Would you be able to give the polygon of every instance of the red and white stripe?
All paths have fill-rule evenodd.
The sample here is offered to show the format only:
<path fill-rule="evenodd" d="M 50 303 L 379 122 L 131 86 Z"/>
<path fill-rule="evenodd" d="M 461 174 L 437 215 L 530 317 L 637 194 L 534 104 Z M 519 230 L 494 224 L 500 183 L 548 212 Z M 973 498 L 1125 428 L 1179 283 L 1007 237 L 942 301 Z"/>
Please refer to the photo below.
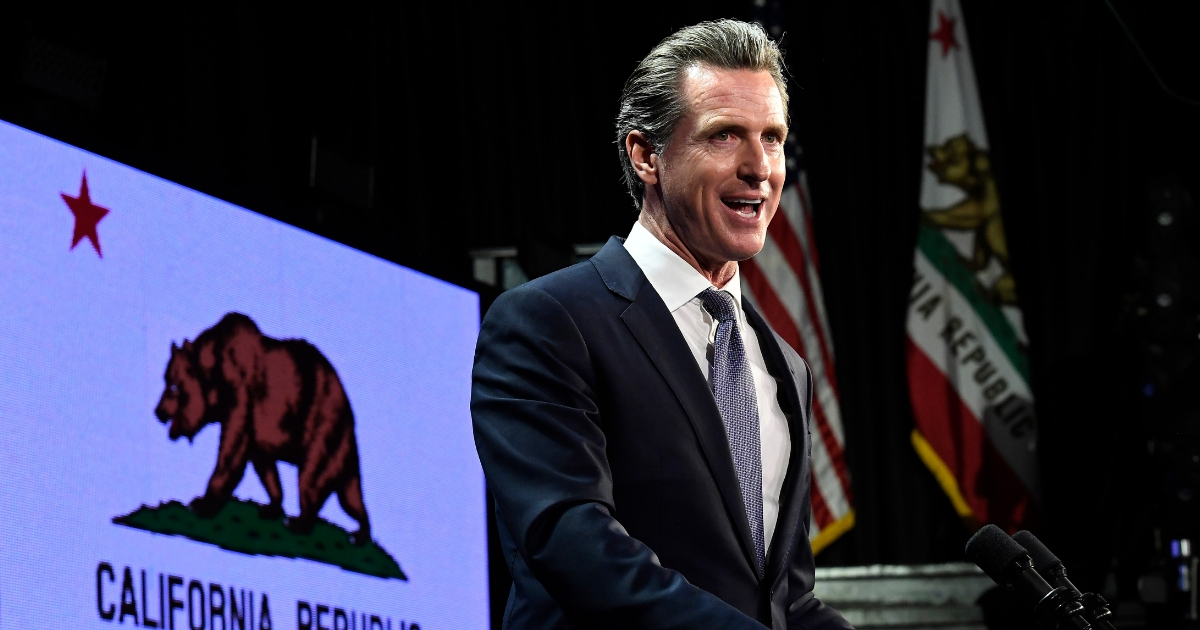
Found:
<path fill-rule="evenodd" d="M 817 253 L 812 239 L 811 214 L 805 174 L 801 172 L 797 183 L 786 188 L 782 195 L 779 208 L 770 225 L 763 250 L 752 259 L 740 263 L 744 292 L 768 322 L 808 363 L 812 371 L 814 387 L 812 420 L 809 428 L 812 435 L 812 517 L 810 535 L 814 552 L 818 552 L 852 525 L 854 520 L 850 478 L 844 455 L 845 438 L 841 416 L 832 342 L 819 279 Z"/>

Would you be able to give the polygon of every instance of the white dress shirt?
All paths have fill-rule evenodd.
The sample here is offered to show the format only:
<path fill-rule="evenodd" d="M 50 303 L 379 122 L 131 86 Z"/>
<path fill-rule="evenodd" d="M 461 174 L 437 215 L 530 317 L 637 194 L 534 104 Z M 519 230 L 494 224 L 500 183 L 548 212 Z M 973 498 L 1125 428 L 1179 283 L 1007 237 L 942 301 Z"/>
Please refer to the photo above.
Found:
<path fill-rule="evenodd" d="M 641 223 L 635 223 L 624 245 L 626 249 L 663 300 L 688 344 L 701 371 L 711 381 L 711 349 L 718 322 L 705 310 L 697 295 L 713 286 L 706 278 L 654 236 Z M 779 497 L 789 462 L 791 449 L 789 427 L 777 398 L 777 383 L 767 370 L 755 330 L 748 324 L 741 303 L 740 271 L 721 289 L 733 295 L 737 313 L 737 326 L 742 338 L 752 373 L 759 415 L 762 472 L 763 513 L 765 552 L 769 551 L 779 511 Z"/>

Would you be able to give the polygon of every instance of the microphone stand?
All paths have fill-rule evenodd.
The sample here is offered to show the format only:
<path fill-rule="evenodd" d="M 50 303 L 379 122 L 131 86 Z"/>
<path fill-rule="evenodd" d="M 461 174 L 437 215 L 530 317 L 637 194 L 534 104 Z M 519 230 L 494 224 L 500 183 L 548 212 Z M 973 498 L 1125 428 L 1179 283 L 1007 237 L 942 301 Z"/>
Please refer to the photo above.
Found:
<path fill-rule="evenodd" d="M 1068 590 L 1075 594 L 1083 605 L 1086 617 L 1100 630 L 1117 630 L 1109 620 L 1114 616 L 1106 600 L 1100 595 L 1093 593 L 1083 593 L 1069 580 L 1065 566 L 1035 535 L 1023 529 L 1013 536 L 1013 540 L 1028 550 L 1037 571 L 1055 585 Z"/>
<path fill-rule="evenodd" d="M 966 545 L 965 554 L 998 584 L 1008 588 L 1022 591 L 1036 602 L 1033 611 L 1038 624 L 1046 628 L 1088 630 L 1092 627 L 1085 615 L 1079 594 L 1063 586 L 1052 586 L 1035 570 L 1033 561 L 1028 551 L 995 525 L 986 525 L 976 532 Z"/>

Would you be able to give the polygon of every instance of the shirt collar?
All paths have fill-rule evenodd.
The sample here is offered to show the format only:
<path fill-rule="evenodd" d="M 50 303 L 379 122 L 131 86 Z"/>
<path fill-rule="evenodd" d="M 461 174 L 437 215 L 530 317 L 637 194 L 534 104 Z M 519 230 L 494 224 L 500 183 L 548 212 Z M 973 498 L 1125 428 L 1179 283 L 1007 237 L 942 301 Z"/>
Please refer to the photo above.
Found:
<path fill-rule="evenodd" d="M 623 245 L 663 300 L 669 311 L 673 312 L 689 302 L 705 289 L 714 288 L 706 278 L 648 231 L 639 221 L 635 223 Z M 740 270 L 735 268 L 735 274 L 723 289 L 732 295 L 739 315 L 741 311 Z"/>

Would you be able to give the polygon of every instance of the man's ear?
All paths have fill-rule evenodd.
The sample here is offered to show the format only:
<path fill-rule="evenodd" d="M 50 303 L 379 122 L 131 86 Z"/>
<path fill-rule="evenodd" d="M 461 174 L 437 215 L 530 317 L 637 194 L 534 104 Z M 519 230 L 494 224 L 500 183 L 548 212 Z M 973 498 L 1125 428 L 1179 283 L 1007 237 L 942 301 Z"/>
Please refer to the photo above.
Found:
<path fill-rule="evenodd" d="M 640 131 L 630 131 L 625 140 L 625 147 L 631 163 L 635 172 L 641 181 L 647 186 L 653 186 L 659 184 L 659 174 L 660 162 L 659 157 L 646 134 Z"/>

